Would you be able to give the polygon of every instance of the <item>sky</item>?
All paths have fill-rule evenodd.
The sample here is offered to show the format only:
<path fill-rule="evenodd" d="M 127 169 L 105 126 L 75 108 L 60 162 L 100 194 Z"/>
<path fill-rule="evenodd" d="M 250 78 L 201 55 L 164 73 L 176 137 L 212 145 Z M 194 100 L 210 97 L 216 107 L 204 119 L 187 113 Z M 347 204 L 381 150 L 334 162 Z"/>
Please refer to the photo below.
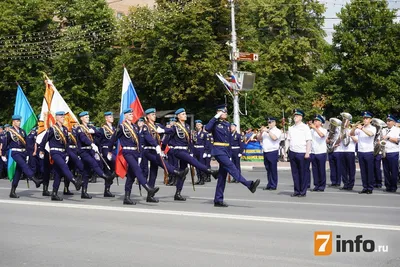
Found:
<path fill-rule="evenodd" d="M 350 0 L 321 0 L 320 2 L 325 4 L 325 5 L 327 9 L 325 15 L 326 19 L 325 20 L 324 30 L 325 29 L 327 35 L 325 39 L 330 43 L 331 43 L 332 39 L 332 33 L 334 32 L 333 27 L 336 24 L 340 22 L 340 21 L 341 20 L 337 19 L 337 15 L 347 2 L 350 2 Z M 389 2 L 389 7 L 392 8 L 400 9 L 400 0 L 388 0 Z M 400 19 L 400 11 L 398 11 L 398 16 L 397 21 L 399 21 Z"/>

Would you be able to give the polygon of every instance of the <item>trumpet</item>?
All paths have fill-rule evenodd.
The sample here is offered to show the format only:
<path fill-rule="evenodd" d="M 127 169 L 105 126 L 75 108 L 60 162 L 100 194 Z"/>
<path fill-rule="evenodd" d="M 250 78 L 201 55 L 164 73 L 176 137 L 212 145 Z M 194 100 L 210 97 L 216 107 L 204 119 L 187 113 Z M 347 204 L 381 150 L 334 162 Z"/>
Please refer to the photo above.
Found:
<path fill-rule="evenodd" d="M 365 124 L 360 121 L 357 121 L 357 122 L 353 124 L 350 124 L 348 125 L 352 127 L 350 128 L 355 128 L 359 125 L 365 126 L 363 125 Z"/>

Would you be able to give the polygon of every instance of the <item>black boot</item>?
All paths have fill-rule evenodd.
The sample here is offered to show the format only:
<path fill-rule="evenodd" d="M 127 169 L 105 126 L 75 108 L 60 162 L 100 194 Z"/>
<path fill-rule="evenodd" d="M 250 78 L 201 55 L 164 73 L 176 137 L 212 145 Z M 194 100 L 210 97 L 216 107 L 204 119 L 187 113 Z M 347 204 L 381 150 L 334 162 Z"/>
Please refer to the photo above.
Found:
<path fill-rule="evenodd" d="M 62 198 L 58 196 L 58 192 L 54 190 L 52 191 L 51 200 L 54 201 L 63 201 L 63 200 Z"/>
<path fill-rule="evenodd" d="M 207 174 L 205 181 L 206 182 L 211 182 L 211 178 L 210 174 Z"/>
<path fill-rule="evenodd" d="M 201 179 L 200 175 L 197 175 L 197 182 L 196 180 L 195 185 L 199 185 L 201 180 Z"/>
<path fill-rule="evenodd" d="M 204 185 L 205 183 L 205 178 L 206 174 L 204 173 L 203 172 L 200 176 L 200 181 L 198 185 Z"/>
<path fill-rule="evenodd" d="M 89 199 L 93 198 L 87 193 L 87 187 L 82 187 L 82 191 L 81 196 L 82 199 Z"/>
<path fill-rule="evenodd" d="M 104 193 L 104 197 L 115 197 L 115 195 L 110 192 L 110 188 L 105 188 Z"/>
<path fill-rule="evenodd" d="M 172 186 L 174 184 L 175 176 L 176 175 L 171 174 L 173 175 L 169 175 L 169 180 L 167 184 L 168 186 Z"/>
<path fill-rule="evenodd" d="M 252 181 L 251 185 L 249 189 L 253 194 L 255 192 L 257 188 L 260 183 L 260 179 L 255 180 L 257 181 Z"/>
<path fill-rule="evenodd" d="M 136 202 L 135 202 L 130 199 L 131 191 L 125 191 L 125 195 L 124 199 L 123 204 L 128 205 L 136 205 Z"/>
<path fill-rule="evenodd" d="M 40 186 L 43 182 L 44 181 L 37 178 L 34 176 L 29 178 L 29 179 L 33 181 L 35 183 L 36 187 L 37 188 L 41 187 Z M 49 194 L 50 196 L 50 193 Z"/>
<path fill-rule="evenodd" d="M 208 174 L 212 175 L 214 178 L 215 179 L 217 179 L 218 173 L 220 171 L 216 170 L 209 169 L 207 170 Z"/>
<path fill-rule="evenodd" d="M 150 188 L 152 187 L 150 187 L 146 184 L 141 186 L 147 191 L 148 195 L 148 197 L 151 196 L 149 197 L 154 197 L 155 194 L 159 191 L 159 187 Z"/>
<path fill-rule="evenodd" d="M 16 193 L 16 187 L 14 186 L 12 186 L 11 191 L 9 197 L 12 198 L 19 198 L 19 197 Z"/>
<path fill-rule="evenodd" d="M 175 195 L 174 198 L 175 201 L 186 201 L 186 198 L 182 197 L 180 193 L 181 193 L 181 190 L 177 190 Z"/>
<path fill-rule="evenodd" d="M 71 192 L 67 186 L 65 186 L 63 191 L 63 195 L 73 195 L 75 194 Z"/>
<path fill-rule="evenodd" d="M 107 181 L 112 182 L 115 177 L 115 176 L 111 174 L 107 174 L 103 173 L 100 177 Z"/>
<path fill-rule="evenodd" d="M 146 199 L 146 202 L 153 203 L 157 203 L 160 201 L 153 196 L 150 196 L 148 195 Z"/>
<path fill-rule="evenodd" d="M 80 179 L 72 178 L 71 182 L 73 183 L 77 191 L 79 191 L 81 188 L 83 183 Z"/>
<path fill-rule="evenodd" d="M 186 170 L 177 171 L 179 170 L 174 170 L 174 174 L 178 177 L 176 178 L 180 178 L 180 179 L 186 176 L 189 171 L 189 168 L 184 169 Z"/>
<path fill-rule="evenodd" d="M 43 184 L 43 189 L 42 196 L 51 196 L 51 194 L 48 190 L 48 184 Z"/>

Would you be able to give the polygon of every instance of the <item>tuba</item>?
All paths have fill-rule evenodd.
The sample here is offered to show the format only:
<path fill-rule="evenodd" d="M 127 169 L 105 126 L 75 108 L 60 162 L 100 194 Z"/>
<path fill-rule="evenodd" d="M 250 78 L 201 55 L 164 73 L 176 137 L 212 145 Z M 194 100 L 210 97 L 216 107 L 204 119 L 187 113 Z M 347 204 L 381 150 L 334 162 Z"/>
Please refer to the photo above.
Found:
<path fill-rule="evenodd" d="M 330 122 L 329 129 L 329 136 L 328 134 L 329 143 L 327 143 L 327 147 L 328 153 L 330 153 L 334 151 L 335 146 L 340 140 L 340 134 L 336 134 L 337 129 L 342 126 L 342 121 L 336 118 L 330 118 L 329 121 Z"/>
<path fill-rule="evenodd" d="M 376 134 L 374 138 L 374 156 L 378 155 L 383 153 L 382 149 L 385 149 L 386 142 L 383 143 L 383 145 L 382 147 L 381 140 L 382 129 L 387 127 L 387 124 L 383 121 L 379 119 L 375 118 L 373 118 L 370 124 L 376 128 Z"/>
<path fill-rule="evenodd" d="M 350 136 L 348 131 L 346 130 L 349 128 L 351 120 L 352 120 L 352 115 L 348 113 L 343 112 L 340 114 L 342 118 L 343 118 L 341 126 L 341 135 L 340 133 L 341 139 L 343 142 L 344 146 L 348 146 L 350 142 Z"/>

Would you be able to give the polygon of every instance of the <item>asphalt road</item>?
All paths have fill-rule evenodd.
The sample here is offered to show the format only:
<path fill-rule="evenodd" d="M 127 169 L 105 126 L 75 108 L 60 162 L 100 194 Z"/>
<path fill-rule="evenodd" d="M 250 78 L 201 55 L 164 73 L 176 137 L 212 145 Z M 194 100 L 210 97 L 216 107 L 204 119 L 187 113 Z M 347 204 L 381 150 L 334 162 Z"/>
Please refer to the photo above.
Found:
<path fill-rule="evenodd" d="M 290 198 L 293 188 L 290 172 L 281 170 L 278 191 L 261 191 L 266 181 L 264 172 L 245 172 L 247 179 L 261 178 L 263 182 L 254 195 L 241 184 L 226 184 L 225 200 L 230 206 L 226 208 L 214 208 L 215 181 L 199 187 L 193 192 L 190 182 L 186 182 L 182 195 L 188 197 L 186 202 L 173 201 L 174 187 L 162 186 L 157 196 L 161 202 L 157 204 L 147 204 L 144 197 L 139 196 L 137 186 L 133 190 L 133 198 L 139 203 L 134 206 L 122 206 L 124 188 L 121 179 L 119 187 L 114 183 L 111 190 L 118 195 L 111 200 L 102 197 L 103 186 L 101 182 L 89 185 L 89 192 L 94 198 L 90 200 L 81 200 L 79 194 L 64 198 L 64 202 L 53 202 L 42 196 L 40 189 L 27 189 L 25 181 L 21 181 L 18 189 L 19 199 L 8 198 L 10 183 L 0 179 L 0 266 L 172 266 L 360 266 L 400 266 L 400 194 L 391 194 L 376 189 L 372 195 L 360 195 L 355 192 L 342 192 L 335 188 L 327 188 L 325 192 L 309 192 L 306 198 Z M 381 244 L 388 252 L 337 252 L 336 240 L 355 239 L 357 235 L 362 235 L 362 240 L 373 240 L 377 249 Z M 314 256 L 314 231 L 333 231 L 333 253 L 328 256 Z M 358 172 L 355 190 L 359 190 L 361 183 Z M 160 171 L 159 178 L 161 184 L 162 175 Z"/>

